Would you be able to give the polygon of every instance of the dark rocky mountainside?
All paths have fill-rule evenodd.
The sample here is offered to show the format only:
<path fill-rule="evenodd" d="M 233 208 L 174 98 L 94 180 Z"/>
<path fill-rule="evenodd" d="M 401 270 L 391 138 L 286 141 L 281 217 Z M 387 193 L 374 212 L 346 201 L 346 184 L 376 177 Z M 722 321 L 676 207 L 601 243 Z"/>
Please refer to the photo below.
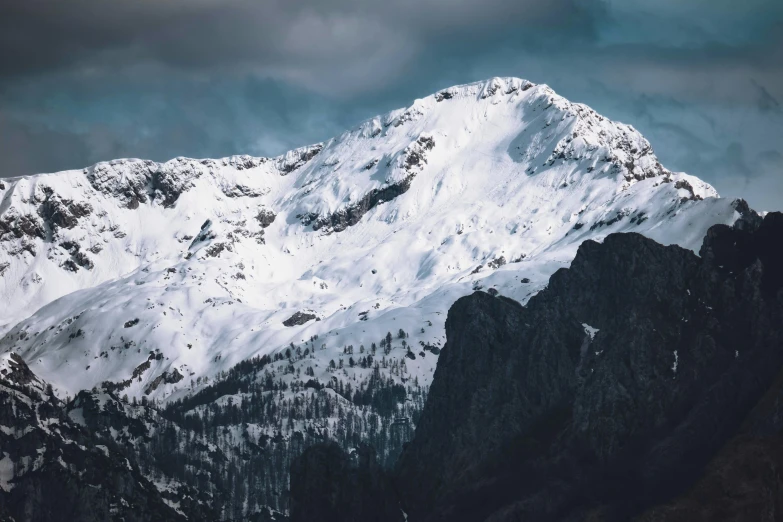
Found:
<path fill-rule="evenodd" d="M 448 312 L 447 337 L 425 407 L 413 439 L 401 456 L 387 494 L 397 497 L 401 511 L 379 510 L 365 520 L 457 521 L 774 520 L 783 518 L 783 355 L 783 214 L 769 214 L 763 219 L 750 212 L 733 227 L 716 226 L 709 230 L 699 255 L 675 246 L 665 247 L 637 234 L 613 234 L 601 244 L 589 240 L 582 244 L 570 268 L 555 272 L 548 287 L 523 306 L 509 299 L 481 292 L 459 299 Z M 297 521 L 320 490 L 315 482 L 301 479 L 308 461 L 302 458 L 292 469 L 292 521 Z M 332 499 L 343 498 L 355 481 L 348 472 L 337 487 L 331 482 Z M 344 505 L 346 520 L 356 514 Z"/>
<path fill-rule="evenodd" d="M 382 466 L 392 466 L 410 435 L 408 429 L 423 406 L 426 389 L 396 384 L 378 368 L 367 385 L 342 387 L 337 381 L 324 385 L 306 373 L 307 383 L 295 380 L 296 400 L 275 402 L 287 388 L 278 375 L 267 370 L 277 361 L 293 362 L 297 353 L 244 360 L 220 380 L 189 398 L 162 406 L 153 401 L 130 399 L 115 388 L 81 390 L 74 398 L 58 399 L 49 385 L 33 373 L 19 355 L 12 352 L 0 357 L 0 521 L 53 521 L 86 522 L 113 520 L 280 522 L 287 520 L 290 463 L 310 445 L 329 440 L 335 445 L 323 461 L 325 469 L 339 463 L 338 485 L 350 474 L 355 477 L 351 490 L 361 491 L 364 500 L 351 504 L 351 510 L 363 504 L 366 512 L 376 509 L 378 498 L 390 499 L 389 509 L 397 509 L 396 496 L 389 496 L 389 479 L 367 482 L 367 478 L 378 477 Z M 291 429 L 291 437 L 284 437 L 279 426 L 294 425 L 294 420 L 309 420 L 322 428 Z M 338 459 L 344 455 L 339 448 L 361 448 L 352 458 Z M 275 426 L 272 436 L 259 432 L 259 426 Z M 346 520 L 336 508 L 332 520 Z M 353 464 L 360 463 L 362 472 L 352 473 Z M 317 450 L 309 462 L 319 462 Z M 317 481 L 320 470 L 308 479 Z"/>
<path fill-rule="evenodd" d="M 157 520 L 164 521 L 209 520 L 211 515 L 200 506 L 188 514 L 166 502 L 158 490 L 141 472 L 132 454 L 126 453 L 110 439 L 99 437 L 68 415 L 66 405 L 52 394 L 50 389 L 32 373 L 20 357 L 12 353 L 3 363 L 0 372 L 0 484 L 0 520 L 47 522 L 72 521 L 96 522 L 110 520 L 140 521 Z"/>
<path fill-rule="evenodd" d="M 64 401 L 55 396 L 51 387 L 32 372 L 20 356 L 11 352 L 0 359 L 0 521 L 24 522 L 172 521 L 282 522 L 286 516 L 263 505 L 264 466 L 259 467 L 259 459 L 270 458 L 259 447 L 254 455 L 248 454 L 248 445 L 242 445 L 229 454 L 223 453 L 213 434 L 225 430 L 219 418 L 206 423 L 197 415 L 183 420 L 176 417 L 174 410 L 164 410 L 145 400 L 139 403 L 118 397 L 112 390 L 83 390 L 72 399 Z M 289 450 L 282 440 L 275 449 L 274 459 L 286 462 L 278 452 Z M 214 406 L 216 415 L 225 415 L 223 411 Z M 243 473 L 252 468 L 256 473 Z"/>

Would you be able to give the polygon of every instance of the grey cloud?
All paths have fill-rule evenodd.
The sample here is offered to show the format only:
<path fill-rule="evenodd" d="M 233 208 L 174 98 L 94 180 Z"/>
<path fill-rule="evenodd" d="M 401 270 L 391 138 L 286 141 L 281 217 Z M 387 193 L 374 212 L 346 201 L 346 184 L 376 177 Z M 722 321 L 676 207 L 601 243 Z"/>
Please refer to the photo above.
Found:
<path fill-rule="evenodd" d="M 764 150 L 759 155 L 759 161 L 764 165 L 768 167 L 776 168 L 780 169 L 782 176 L 783 174 L 783 155 L 780 151 L 774 150 Z"/>
<path fill-rule="evenodd" d="M 48 172 L 83 166 L 82 161 L 87 156 L 88 147 L 80 138 L 69 133 L 50 129 L 40 125 L 33 125 L 19 121 L 0 112 L 0 178 L 40 172 Z"/>
<path fill-rule="evenodd" d="M 742 144 L 735 142 L 728 145 L 724 154 L 718 157 L 714 164 L 714 168 L 722 170 L 730 176 L 738 175 L 746 178 L 750 178 L 758 174 L 753 168 L 748 165 Z"/>
<path fill-rule="evenodd" d="M 443 74 L 442 61 L 470 62 L 508 47 L 528 55 L 528 60 L 567 59 L 593 77 L 599 72 L 610 75 L 612 80 L 650 94 L 680 90 L 686 96 L 732 96 L 739 88 L 733 77 L 745 79 L 752 73 L 776 98 L 783 90 L 779 64 L 783 58 L 783 37 L 774 41 L 775 24 L 783 24 L 783 10 L 775 0 L 750 0 L 740 3 L 701 0 L 663 1 L 650 13 L 646 2 L 607 0 L 399 0 L 392 2 L 368 2 L 360 0 L 142 0 L 107 2 L 102 0 L 0 2 L 0 48 L 11 50 L 0 54 L 0 81 L 58 70 L 81 71 L 86 78 L 158 64 L 162 75 L 174 68 L 199 76 L 240 72 L 275 78 L 345 98 L 400 84 L 404 75 L 420 72 L 422 63 L 435 61 L 437 74 Z M 679 39 L 678 34 L 701 35 L 700 45 Z M 716 82 L 718 70 L 734 69 L 736 73 Z M 738 42 L 726 42 L 724 35 L 738 35 Z M 755 28 L 749 37 L 743 35 L 746 28 Z M 721 29 L 731 22 L 731 31 Z"/>
<path fill-rule="evenodd" d="M 780 103 L 764 86 L 759 84 L 754 79 L 753 83 L 757 90 L 758 95 L 757 102 L 758 108 L 763 112 L 770 112 L 779 114 L 783 114 L 783 108 Z"/>
<path fill-rule="evenodd" d="M 374 85 L 384 82 L 426 45 L 431 36 L 458 33 L 469 38 L 477 32 L 513 27 L 523 30 L 547 24 L 552 27 L 578 23 L 578 0 L 524 0 L 511 3 L 501 0 L 428 0 L 368 3 L 357 0 L 306 1 L 264 0 L 169 0 L 162 2 L 147 0 L 108 2 L 101 0 L 71 0 L 67 2 L 30 0 L 0 3 L 0 48 L 10 50 L 0 54 L 0 78 L 79 67 L 89 74 L 101 70 L 152 63 L 187 69 L 212 71 L 237 67 L 284 79 L 312 82 L 319 78 L 336 89 L 353 90 L 374 87 L 368 80 L 375 78 Z"/>
<path fill-rule="evenodd" d="M 765 86 L 765 92 L 772 97 L 781 97 L 783 93 L 783 36 L 768 35 L 763 40 L 737 47 L 720 44 L 704 45 L 700 47 L 670 48 L 650 44 L 628 43 L 619 43 L 591 48 L 583 53 L 573 49 L 553 49 L 548 52 L 550 61 L 561 62 L 568 60 L 568 67 L 586 78 L 600 78 L 603 82 L 639 95 L 673 97 L 685 104 L 708 102 L 757 106 L 757 101 L 755 81 Z"/>
<path fill-rule="evenodd" d="M 753 157 L 741 156 L 743 168 L 749 171 L 750 175 L 732 175 L 733 166 L 731 160 L 726 166 L 718 161 L 714 164 L 714 168 L 725 171 L 717 178 L 715 184 L 721 194 L 728 197 L 741 197 L 747 199 L 752 206 L 759 210 L 783 210 L 783 160 L 781 154 L 777 151 L 765 151 Z M 732 155 L 731 151 L 727 150 L 730 161 Z M 733 153 L 737 152 L 736 146 Z"/>
<path fill-rule="evenodd" d="M 649 138 L 666 167 L 693 173 L 718 186 L 722 192 L 766 186 L 753 197 L 772 199 L 775 173 L 780 171 L 783 86 L 783 4 L 778 0 L 662 0 L 653 6 L 646 0 L 397 0 L 389 3 L 360 0 L 69 0 L 28 0 L 24 2 L 0 2 L 0 120 L 0 175 L 67 168 L 117 156 L 137 156 L 163 160 L 180 154 L 200 157 L 244 153 L 268 155 L 334 135 L 364 118 L 396 108 L 446 86 L 495 76 L 513 75 L 548 84 L 572 100 L 587 103 L 606 116 L 633 124 Z"/>
<path fill-rule="evenodd" d="M 0 177 L 5 177 L 82 167 L 99 161 L 122 157 L 140 157 L 163 161 L 179 155 L 194 157 L 219 157 L 235 154 L 276 155 L 298 146 L 326 139 L 371 114 L 366 108 L 338 105 L 281 82 L 250 77 L 228 81 L 207 79 L 195 84 L 188 78 L 153 81 L 143 86 L 137 83 L 121 88 L 127 77 L 116 78 L 117 85 L 103 83 L 90 85 L 82 91 L 67 75 L 45 81 L 25 83 L 17 89 L 6 88 L 0 91 L 0 106 L 11 106 L 13 110 L 0 111 Z"/>

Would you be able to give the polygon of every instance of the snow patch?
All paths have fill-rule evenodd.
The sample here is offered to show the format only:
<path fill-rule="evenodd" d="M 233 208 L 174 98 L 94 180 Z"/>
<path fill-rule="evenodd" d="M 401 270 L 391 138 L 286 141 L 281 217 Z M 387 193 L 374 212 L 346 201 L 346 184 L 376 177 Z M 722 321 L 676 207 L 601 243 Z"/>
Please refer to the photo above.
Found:
<path fill-rule="evenodd" d="M 582 323 L 582 327 L 583 327 L 585 332 L 589 337 L 591 341 L 594 340 L 595 336 L 600 330 L 589 325 L 585 323 Z"/>
<path fill-rule="evenodd" d="M 6 492 L 10 492 L 14 485 L 10 483 L 14 476 L 13 474 L 14 464 L 8 453 L 3 452 L 3 457 L 0 461 L 0 489 Z"/>

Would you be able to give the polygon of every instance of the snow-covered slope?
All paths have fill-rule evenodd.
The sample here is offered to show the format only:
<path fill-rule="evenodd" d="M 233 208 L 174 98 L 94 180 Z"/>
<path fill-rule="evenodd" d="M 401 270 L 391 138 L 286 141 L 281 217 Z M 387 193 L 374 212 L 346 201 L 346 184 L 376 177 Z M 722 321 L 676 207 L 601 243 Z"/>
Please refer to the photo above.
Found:
<path fill-rule="evenodd" d="M 398 345 L 387 357 L 406 360 L 407 376 L 429 382 L 438 356 L 419 348 L 443 343 L 445 312 L 455 299 L 481 286 L 525 302 L 557 268 L 568 265 L 581 241 L 619 231 L 636 231 L 666 244 L 677 243 L 697 250 L 708 226 L 735 221 L 737 204 L 718 198 L 713 188 L 693 176 L 669 172 L 659 164 L 650 145 L 633 127 L 608 120 L 584 105 L 568 102 L 546 86 L 512 78 L 497 79 L 454 87 L 416 101 L 412 106 L 367 121 L 339 137 L 274 158 L 234 157 L 218 160 L 176 159 L 163 164 L 139 160 L 118 160 L 85 169 L 5 180 L 0 186 L 0 312 L 0 353 L 12 350 L 22 356 L 34 372 L 66 394 L 111 380 L 130 394 L 177 398 L 250 356 L 285 350 L 289 345 L 318 347 L 310 360 L 318 377 L 353 344 L 355 351 L 403 328 L 410 351 Z M 344 374 L 354 379 L 366 370 L 346 366 Z"/>

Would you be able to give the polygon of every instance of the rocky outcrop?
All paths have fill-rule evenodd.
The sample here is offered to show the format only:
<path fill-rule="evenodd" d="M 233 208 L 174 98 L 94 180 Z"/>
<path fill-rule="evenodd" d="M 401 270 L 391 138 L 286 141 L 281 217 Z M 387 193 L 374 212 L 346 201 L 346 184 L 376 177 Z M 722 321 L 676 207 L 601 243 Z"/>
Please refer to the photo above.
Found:
<path fill-rule="evenodd" d="M 151 198 L 160 201 L 164 207 L 170 207 L 174 205 L 182 193 L 193 186 L 192 180 L 202 174 L 202 170 L 194 166 L 192 161 L 182 158 L 178 158 L 168 162 L 159 168 L 152 171 L 150 182 Z"/>
<path fill-rule="evenodd" d="M 202 164 L 212 167 L 218 165 L 231 167 L 241 171 L 258 167 L 269 161 L 269 158 L 259 157 L 255 157 L 247 155 L 236 155 L 218 160 L 206 159 L 201 161 Z"/>
<path fill-rule="evenodd" d="M 90 258 L 82 251 L 79 243 L 72 241 L 65 241 L 59 244 L 62 248 L 70 254 L 70 259 L 65 260 L 61 265 L 65 269 L 75 272 L 79 270 L 79 267 L 89 270 L 94 269 L 94 264 Z"/>
<path fill-rule="evenodd" d="M 287 327 L 297 326 L 302 325 L 314 319 L 319 320 L 316 314 L 308 312 L 298 311 L 287 319 L 283 321 L 283 325 Z"/>
<path fill-rule="evenodd" d="M 51 188 L 44 186 L 36 197 L 30 199 L 35 205 L 35 215 L 29 214 L 21 214 L 12 207 L 6 211 L 0 220 L 0 241 L 8 241 L 16 239 L 44 240 L 56 238 L 60 229 L 74 229 L 81 218 L 88 216 L 92 213 L 93 209 L 89 203 L 64 199 L 55 194 Z"/>
<path fill-rule="evenodd" d="M 16 386 L 28 386 L 32 385 L 39 391 L 43 389 L 42 383 L 29 368 L 22 358 L 16 353 L 11 352 L 3 356 L 4 358 L 2 365 L 0 365 L 0 378 Z"/>
<path fill-rule="evenodd" d="M 133 160 L 125 159 L 99 163 L 85 171 L 86 177 L 96 191 L 119 199 L 128 209 L 136 209 L 142 204 L 157 200 L 165 207 L 172 207 L 183 192 L 192 188 L 194 179 L 209 171 L 209 167 L 198 161 L 185 158 L 177 158 L 165 163 L 158 163 L 148 160 Z"/>
<path fill-rule="evenodd" d="M 175 368 L 172 372 L 165 371 L 151 381 L 144 391 L 145 395 L 148 395 L 158 388 L 162 384 L 175 384 L 183 380 L 184 376 Z"/>
<path fill-rule="evenodd" d="M 318 144 L 299 148 L 288 152 L 276 160 L 276 165 L 281 175 L 286 175 L 303 166 L 317 155 L 323 150 L 323 144 Z"/>
<path fill-rule="evenodd" d="M 695 193 L 693 187 L 688 181 L 683 179 L 676 182 L 675 184 L 675 188 L 685 190 L 690 194 L 688 196 L 681 198 L 681 202 L 692 201 L 696 201 L 704 199 Z"/>
<path fill-rule="evenodd" d="M 745 219 L 735 227 L 715 226 L 706 237 L 699 256 L 676 246 L 665 247 L 637 234 L 613 234 L 601 244 L 589 240 L 582 244 L 570 268 L 555 272 L 548 286 L 523 307 L 510 299 L 481 292 L 460 299 L 451 307 L 446 324 L 447 343 L 441 353 L 431 389 L 414 438 L 403 453 L 396 469 L 393 492 L 411 521 L 527 521 L 778 520 L 783 514 L 783 483 L 778 476 L 783 457 L 783 214 L 769 214 L 763 219 Z M 340 488 L 328 498 L 340 498 L 345 492 Z"/>
<path fill-rule="evenodd" d="M 38 216 L 26 215 L 20 215 L 11 208 L 0 220 L 0 241 L 8 241 L 13 239 L 32 238 L 43 239 L 46 237 L 43 223 Z"/>
<path fill-rule="evenodd" d="M 118 198 L 123 205 L 131 209 L 137 209 L 141 203 L 147 203 L 149 199 L 148 194 L 148 185 L 151 173 L 157 167 L 157 163 L 147 160 L 117 160 L 108 162 L 101 162 L 90 168 L 85 170 L 85 175 L 94 189 L 106 195 Z"/>
<path fill-rule="evenodd" d="M 276 214 L 272 211 L 263 207 L 256 216 L 256 218 L 259 222 L 262 228 L 266 228 L 274 222 L 276 218 Z"/>
<path fill-rule="evenodd" d="M 783 309 L 779 298 L 783 261 L 783 214 L 770 215 L 754 230 L 720 226 L 711 228 L 699 257 L 679 247 L 664 247 L 635 234 L 611 235 L 602 243 L 584 242 L 570 268 L 556 272 L 547 288 L 523 307 L 506 299 L 480 293 L 461 299 L 451 308 L 447 322 L 447 345 L 442 352 L 427 404 L 413 442 L 401 458 L 398 483 L 413 520 L 576 520 L 600 513 L 598 520 L 624 520 L 687 489 L 704 467 L 737 432 L 744 418 L 769 388 L 783 364 Z"/>
<path fill-rule="evenodd" d="M 76 202 L 69 200 L 64 200 L 51 193 L 50 191 L 46 200 L 41 206 L 39 212 L 54 234 L 61 228 L 72 229 L 77 225 L 80 218 L 90 215 L 93 209 L 89 203 Z"/>
<path fill-rule="evenodd" d="M 269 157 L 265 158 L 242 155 L 215 160 L 211 159 L 198 160 L 179 157 L 163 163 L 158 163 L 150 160 L 122 159 L 99 163 L 85 170 L 85 175 L 94 189 L 104 194 L 119 199 L 126 208 L 137 209 L 140 205 L 155 201 L 166 207 L 174 206 L 182 193 L 194 187 L 194 180 L 205 174 L 210 174 L 224 167 L 230 167 L 240 171 L 258 167 L 270 161 Z M 273 160 L 281 175 L 287 175 L 308 162 L 322 150 L 323 145 L 318 144 L 293 150 Z M 228 187 L 223 187 L 222 192 L 229 197 L 259 197 L 269 190 L 239 184 Z"/>
<path fill-rule="evenodd" d="M 241 184 L 237 184 L 231 187 L 223 187 L 222 192 L 228 197 L 232 198 L 245 197 L 256 198 L 268 193 L 269 190 L 258 189 Z"/>
<path fill-rule="evenodd" d="M 425 135 L 420 137 L 403 152 L 402 167 L 406 174 L 404 178 L 398 182 L 388 183 L 382 187 L 369 191 L 358 201 L 325 216 L 310 214 L 303 217 L 301 222 L 306 226 L 311 224 L 314 231 L 322 229 L 332 232 L 339 232 L 358 223 L 365 214 L 381 203 L 392 200 L 408 191 L 414 178 L 427 162 L 426 155 L 435 145 L 434 139 L 430 136 Z"/>
<path fill-rule="evenodd" d="M 769 389 L 783 365 L 783 308 L 780 293 L 783 277 L 783 214 L 770 214 L 755 228 L 713 227 L 705 239 L 700 258 L 679 247 L 664 247 L 635 234 L 609 235 L 602 245 L 588 240 L 581 247 L 570 268 L 556 272 L 547 287 L 525 307 L 504 298 L 478 293 L 455 302 L 446 324 L 448 342 L 441 355 L 427 404 L 413 441 L 400 461 L 398 483 L 411 520 L 582 520 L 591 515 L 597 520 L 624 520 L 686 491 L 720 450 L 737 435 L 743 420 Z M 753 452 L 759 442 L 740 442 L 744 452 Z"/>
<path fill-rule="evenodd" d="M 343 208 L 327 216 L 311 215 L 302 220 L 305 226 L 312 224 L 313 230 L 324 229 L 335 232 L 339 232 L 358 223 L 366 213 L 381 203 L 395 198 L 408 191 L 415 175 L 409 175 L 400 182 L 387 185 L 379 189 L 375 189 L 366 194 L 356 203 Z"/>

